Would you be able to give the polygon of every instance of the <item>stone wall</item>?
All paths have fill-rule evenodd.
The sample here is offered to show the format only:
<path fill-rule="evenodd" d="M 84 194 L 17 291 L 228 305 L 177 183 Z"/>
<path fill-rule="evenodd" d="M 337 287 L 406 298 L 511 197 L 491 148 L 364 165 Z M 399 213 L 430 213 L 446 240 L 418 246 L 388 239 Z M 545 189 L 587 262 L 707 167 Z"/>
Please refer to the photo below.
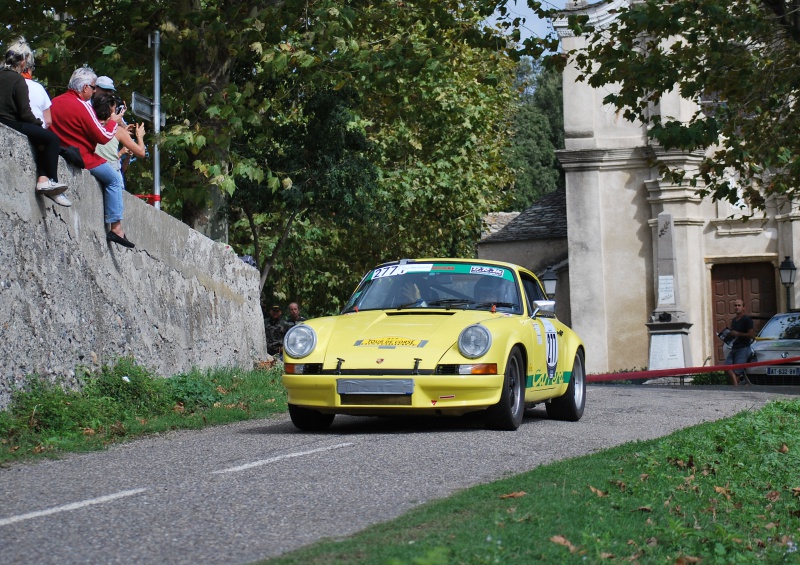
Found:
<path fill-rule="evenodd" d="M 90 173 L 69 166 L 60 158 L 58 179 L 68 184 L 73 207 L 67 209 L 34 194 L 36 172 L 30 147 L 25 137 L 0 124 L 0 409 L 8 405 L 11 391 L 20 386 L 28 373 L 54 378 L 61 375 L 74 385 L 76 370 L 114 363 L 119 356 L 132 356 L 140 364 L 166 377 L 198 367 L 235 366 L 248 369 L 267 357 L 262 313 L 260 307 L 258 270 L 243 263 L 229 247 L 206 238 L 179 221 L 126 193 L 123 227 L 137 248 L 130 250 L 105 241 L 102 191 Z"/>

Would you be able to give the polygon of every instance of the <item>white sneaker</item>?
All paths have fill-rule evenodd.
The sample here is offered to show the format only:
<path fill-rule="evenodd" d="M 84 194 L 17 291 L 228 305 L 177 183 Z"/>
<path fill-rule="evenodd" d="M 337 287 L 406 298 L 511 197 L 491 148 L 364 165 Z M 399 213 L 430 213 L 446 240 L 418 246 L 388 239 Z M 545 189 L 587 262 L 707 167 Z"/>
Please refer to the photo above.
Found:
<path fill-rule="evenodd" d="M 65 207 L 69 207 L 73 204 L 67 197 L 62 194 L 58 194 L 54 195 L 47 194 L 45 195 L 57 204 Z"/>
<path fill-rule="evenodd" d="M 68 187 L 65 184 L 49 179 L 46 181 L 37 183 L 36 190 L 37 194 L 48 196 L 61 194 L 66 191 Z"/>

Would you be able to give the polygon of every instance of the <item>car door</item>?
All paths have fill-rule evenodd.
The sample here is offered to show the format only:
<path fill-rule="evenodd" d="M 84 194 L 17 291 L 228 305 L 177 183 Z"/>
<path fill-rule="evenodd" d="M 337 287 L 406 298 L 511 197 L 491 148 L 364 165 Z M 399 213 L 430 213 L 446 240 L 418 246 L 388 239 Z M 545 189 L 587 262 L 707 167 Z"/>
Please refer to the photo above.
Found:
<path fill-rule="evenodd" d="M 554 320 L 538 314 L 533 318 L 529 318 L 526 322 L 529 328 L 530 336 L 528 350 L 527 387 L 539 390 L 546 390 L 555 386 L 556 372 L 559 357 L 560 339 L 558 328 Z M 534 300 L 545 300 L 544 293 L 539 283 L 533 278 L 524 274 L 520 273 L 529 315 L 535 310 Z"/>

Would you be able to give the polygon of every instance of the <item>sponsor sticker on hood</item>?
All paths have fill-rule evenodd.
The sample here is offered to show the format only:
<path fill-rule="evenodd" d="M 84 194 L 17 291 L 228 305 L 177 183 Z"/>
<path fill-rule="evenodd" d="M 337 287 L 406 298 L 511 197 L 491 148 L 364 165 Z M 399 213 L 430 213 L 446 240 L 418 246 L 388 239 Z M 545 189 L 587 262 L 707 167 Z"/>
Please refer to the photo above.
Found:
<path fill-rule="evenodd" d="M 358 340 L 355 342 L 354 346 L 359 347 L 368 347 L 391 348 L 402 347 L 423 348 L 428 342 L 428 340 L 424 340 L 401 337 L 383 337 L 379 338 L 373 338 Z"/>

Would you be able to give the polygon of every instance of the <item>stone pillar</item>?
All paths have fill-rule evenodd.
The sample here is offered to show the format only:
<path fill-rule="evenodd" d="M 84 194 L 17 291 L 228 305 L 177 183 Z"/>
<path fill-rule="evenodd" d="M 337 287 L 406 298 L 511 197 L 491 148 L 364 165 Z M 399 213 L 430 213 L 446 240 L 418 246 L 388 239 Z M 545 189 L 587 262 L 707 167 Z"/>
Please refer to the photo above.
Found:
<path fill-rule="evenodd" d="M 657 259 L 656 307 L 647 324 L 650 336 L 650 351 L 648 368 L 652 370 L 661 369 L 687 367 L 686 360 L 691 358 L 689 343 L 689 328 L 693 325 L 687 321 L 685 312 L 681 308 L 681 304 L 676 276 L 676 264 L 674 234 L 674 222 L 671 214 L 663 212 L 658 215 L 656 239 Z"/>

